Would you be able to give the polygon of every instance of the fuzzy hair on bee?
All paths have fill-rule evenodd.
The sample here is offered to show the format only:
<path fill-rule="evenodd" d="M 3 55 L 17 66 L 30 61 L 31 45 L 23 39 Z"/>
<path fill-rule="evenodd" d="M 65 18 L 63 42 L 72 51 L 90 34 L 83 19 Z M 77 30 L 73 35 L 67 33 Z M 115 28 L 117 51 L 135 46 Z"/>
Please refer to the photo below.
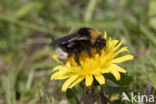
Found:
<path fill-rule="evenodd" d="M 58 47 L 57 49 L 56 47 L 55 55 L 56 53 L 58 57 L 59 55 L 58 59 L 63 62 L 65 62 L 69 55 L 67 52 L 62 49 L 63 48 Z"/>
<path fill-rule="evenodd" d="M 93 48 L 97 50 L 96 51 L 100 54 L 100 50 L 106 46 L 106 41 L 103 37 L 101 33 L 96 29 L 91 28 L 87 27 L 84 27 L 77 30 L 77 31 L 64 37 L 58 39 L 53 41 L 50 45 L 53 46 L 57 46 L 56 50 L 55 54 L 56 53 L 59 60 L 65 63 L 68 58 L 72 55 L 74 54 L 74 56 L 75 60 L 78 65 L 82 65 L 81 64 L 79 61 L 79 55 L 82 51 L 86 51 L 89 55 L 91 58 L 92 50 Z"/>

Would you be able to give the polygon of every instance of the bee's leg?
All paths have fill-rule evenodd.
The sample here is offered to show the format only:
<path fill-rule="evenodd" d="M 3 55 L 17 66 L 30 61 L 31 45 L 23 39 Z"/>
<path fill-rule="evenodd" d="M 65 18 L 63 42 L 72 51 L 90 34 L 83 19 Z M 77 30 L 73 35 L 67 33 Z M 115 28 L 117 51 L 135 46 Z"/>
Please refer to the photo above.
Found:
<path fill-rule="evenodd" d="M 74 57 L 76 62 L 78 65 L 79 67 L 81 65 L 79 59 L 79 52 L 77 51 L 74 52 L 75 57 Z"/>
<path fill-rule="evenodd" d="M 98 52 L 101 57 L 101 49 L 97 47 L 96 48 L 97 54 Z"/>
<path fill-rule="evenodd" d="M 91 48 L 87 48 L 86 51 L 90 57 L 92 56 L 92 52 Z"/>

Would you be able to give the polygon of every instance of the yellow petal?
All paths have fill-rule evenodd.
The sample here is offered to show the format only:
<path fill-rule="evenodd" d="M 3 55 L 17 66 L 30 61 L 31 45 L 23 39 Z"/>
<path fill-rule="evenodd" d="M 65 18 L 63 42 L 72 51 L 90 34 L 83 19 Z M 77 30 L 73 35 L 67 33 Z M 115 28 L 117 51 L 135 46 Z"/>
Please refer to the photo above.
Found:
<path fill-rule="evenodd" d="M 117 58 L 113 59 L 112 62 L 113 63 L 121 63 L 129 60 L 133 60 L 134 56 L 132 55 L 127 55 Z"/>
<path fill-rule="evenodd" d="M 55 73 L 51 76 L 51 80 L 56 79 L 54 80 L 59 79 L 57 80 L 62 79 L 68 78 L 62 74 L 59 74 L 59 72 L 57 72 Z"/>
<path fill-rule="evenodd" d="M 67 61 L 66 64 L 67 67 L 71 67 L 71 65 L 69 61 Z"/>
<path fill-rule="evenodd" d="M 130 51 L 126 48 L 128 47 L 124 47 L 119 50 L 120 51 L 115 52 L 113 57 L 115 57 L 121 53 L 124 52 L 128 52 Z"/>
<path fill-rule="evenodd" d="M 84 78 L 85 77 L 81 77 L 79 78 L 70 85 L 69 88 L 72 88 L 73 87 L 77 84 L 81 82 Z"/>
<path fill-rule="evenodd" d="M 114 46 L 120 41 L 117 40 L 113 40 Z"/>
<path fill-rule="evenodd" d="M 96 75 L 100 74 L 101 72 L 101 68 L 96 68 L 93 70 L 93 74 Z"/>
<path fill-rule="evenodd" d="M 106 49 L 111 47 L 112 42 L 111 41 L 111 37 L 108 38 L 110 39 L 107 39 Z"/>
<path fill-rule="evenodd" d="M 55 75 L 57 73 L 61 75 L 62 74 L 64 74 L 68 72 L 68 69 L 65 67 L 62 68 L 62 69 L 54 73 Z"/>
<path fill-rule="evenodd" d="M 68 73 L 68 69 L 66 68 L 63 69 L 56 72 L 51 76 L 51 81 L 53 79 L 65 79 L 67 77 L 64 78 L 63 75 L 67 73 Z M 59 78 L 59 76 L 60 76 L 60 77 Z"/>
<path fill-rule="evenodd" d="M 119 72 L 126 73 L 126 70 L 115 64 L 112 64 L 111 66 L 112 70 L 115 70 Z"/>
<path fill-rule="evenodd" d="M 67 80 L 65 82 L 62 87 L 62 91 L 66 91 L 70 84 L 74 82 L 72 81 L 74 81 L 79 77 L 77 76 L 73 76 L 71 77 Z"/>
<path fill-rule="evenodd" d="M 87 75 L 85 79 L 85 82 L 86 86 L 91 86 L 91 85 L 93 82 L 93 76 L 91 75 Z"/>
<path fill-rule="evenodd" d="M 120 73 L 117 71 L 112 69 L 111 72 L 114 76 L 116 80 L 120 80 Z"/>
<path fill-rule="evenodd" d="M 62 63 L 58 58 L 56 54 L 55 54 L 51 57 L 53 57 L 53 60 L 54 58 L 57 62 Z"/>
<path fill-rule="evenodd" d="M 66 67 L 62 65 L 59 65 L 55 67 L 52 69 L 52 72 L 59 70 L 64 70 Z"/>
<path fill-rule="evenodd" d="M 101 69 L 101 73 L 104 74 L 105 73 L 109 73 L 110 71 L 110 67 L 105 67 Z"/>
<path fill-rule="evenodd" d="M 124 41 L 123 39 L 115 48 L 116 51 L 120 46 L 121 46 Z"/>
<path fill-rule="evenodd" d="M 99 83 L 101 85 L 105 83 L 105 79 L 103 75 L 99 74 L 101 75 L 95 75 L 95 78 Z"/>
<path fill-rule="evenodd" d="M 113 38 L 109 37 L 109 44 L 112 43 L 112 39 Z"/>
<path fill-rule="evenodd" d="M 104 32 L 104 39 L 108 40 L 107 39 L 107 32 Z"/>
<path fill-rule="evenodd" d="M 61 75 L 52 75 L 51 78 L 51 80 L 55 79 L 56 80 L 60 80 L 65 79 L 70 77 L 71 76 Z"/>
<path fill-rule="evenodd" d="M 59 80 L 68 78 L 76 75 L 75 73 L 67 72 L 69 73 L 59 74 L 59 71 L 58 74 L 54 74 L 51 76 L 51 80 L 54 79 L 55 79 Z"/>

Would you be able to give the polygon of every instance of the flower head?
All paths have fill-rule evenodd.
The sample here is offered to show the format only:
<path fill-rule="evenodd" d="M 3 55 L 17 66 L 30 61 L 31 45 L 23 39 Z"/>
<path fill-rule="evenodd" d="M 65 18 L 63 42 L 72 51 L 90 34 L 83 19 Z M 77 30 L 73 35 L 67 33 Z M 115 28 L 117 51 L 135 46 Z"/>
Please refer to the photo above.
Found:
<path fill-rule="evenodd" d="M 125 73 L 127 71 L 118 65 L 116 64 L 121 63 L 133 59 L 133 56 L 129 54 L 124 56 L 118 57 L 117 57 L 120 53 L 124 52 L 128 52 L 128 51 L 127 47 L 124 47 L 120 48 L 121 44 L 122 46 L 123 41 L 119 42 L 118 40 L 112 40 L 110 36 L 107 40 L 107 35 L 105 31 L 104 36 L 105 40 L 106 38 L 106 47 L 101 50 L 101 54 L 98 53 L 97 54 L 93 48 L 92 53 L 92 57 L 88 56 L 89 55 L 85 52 L 82 52 L 79 57 L 80 57 L 79 60 L 80 60 L 81 66 L 78 66 L 74 59 L 74 56 L 69 57 L 65 64 L 62 64 L 57 66 L 52 69 L 52 72 L 56 71 L 53 75 L 52 73 L 51 80 L 55 79 L 56 80 L 57 80 L 67 79 L 64 83 L 62 87 L 62 91 L 66 91 L 68 87 L 69 88 L 72 88 L 79 83 L 84 80 L 85 80 L 85 85 L 87 86 L 91 86 L 93 82 L 94 76 L 96 81 L 97 80 L 100 85 L 105 84 L 105 79 L 103 74 L 106 73 L 112 73 L 114 76 L 116 80 L 120 80 L 120 72 Z M 52 56 L 58 61 L 57 57 L 56 55 Z"/>

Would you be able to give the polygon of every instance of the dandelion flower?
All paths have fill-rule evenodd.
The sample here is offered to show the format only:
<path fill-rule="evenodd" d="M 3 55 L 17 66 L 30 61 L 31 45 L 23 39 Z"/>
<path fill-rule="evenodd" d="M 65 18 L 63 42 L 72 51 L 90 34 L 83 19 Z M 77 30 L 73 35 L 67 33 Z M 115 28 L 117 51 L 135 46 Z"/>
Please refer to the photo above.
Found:
<path fill-rule="evenodd" d="M 79 57 L 81 58 L 79 58 L 81 65 L 82 66 L 78 66 L 74 59 L 74 56 L 69 57 L 65 64 L 62 64 L 57 66 L 52 69 L 52 72 L 54 72 L 51 77 L 51 80 L 55 79 L 56 80 L 60 80 L 67 79 L 64 83 L 62 87 L 62 91 L 66 91 L 68 88 L 72 88 L 79 83 L 84 80 L 85 80 L 85 85 L 87 86 L 91 86 L 93 82 L 94 78 L 101 85 L 105 84 L 105 79 L 103 74 L 106 73 L 112 73 L 116 80 L 120 80 L 120 72 L 122 73 L 126 73 L 126 70 L 119 66 L 118 64 L 133 59 L 133 55 L 128 54 L 128 55 L 117 57 L 120 53 L 124 52 L 128 52 L 128 51 L 127 47 L 124 47 L 120 48 L 121 44 L 122 46 L 123 41 L 119 42 L 118 40 L 112 40 L 110 36 L 107 40 L 107 35 L 105 31 L 104 36 L 105 40 L 106 38 L 106 47 L 101 50 L 101 54 L 95 52 L 95 50 L 92 50 L 92 57 L 88 56 L 89 55 L 85 52 L 82 52 Z M 56 55 L 54 55 L 53 58 L 57 61 L 59 62 Z"/>

